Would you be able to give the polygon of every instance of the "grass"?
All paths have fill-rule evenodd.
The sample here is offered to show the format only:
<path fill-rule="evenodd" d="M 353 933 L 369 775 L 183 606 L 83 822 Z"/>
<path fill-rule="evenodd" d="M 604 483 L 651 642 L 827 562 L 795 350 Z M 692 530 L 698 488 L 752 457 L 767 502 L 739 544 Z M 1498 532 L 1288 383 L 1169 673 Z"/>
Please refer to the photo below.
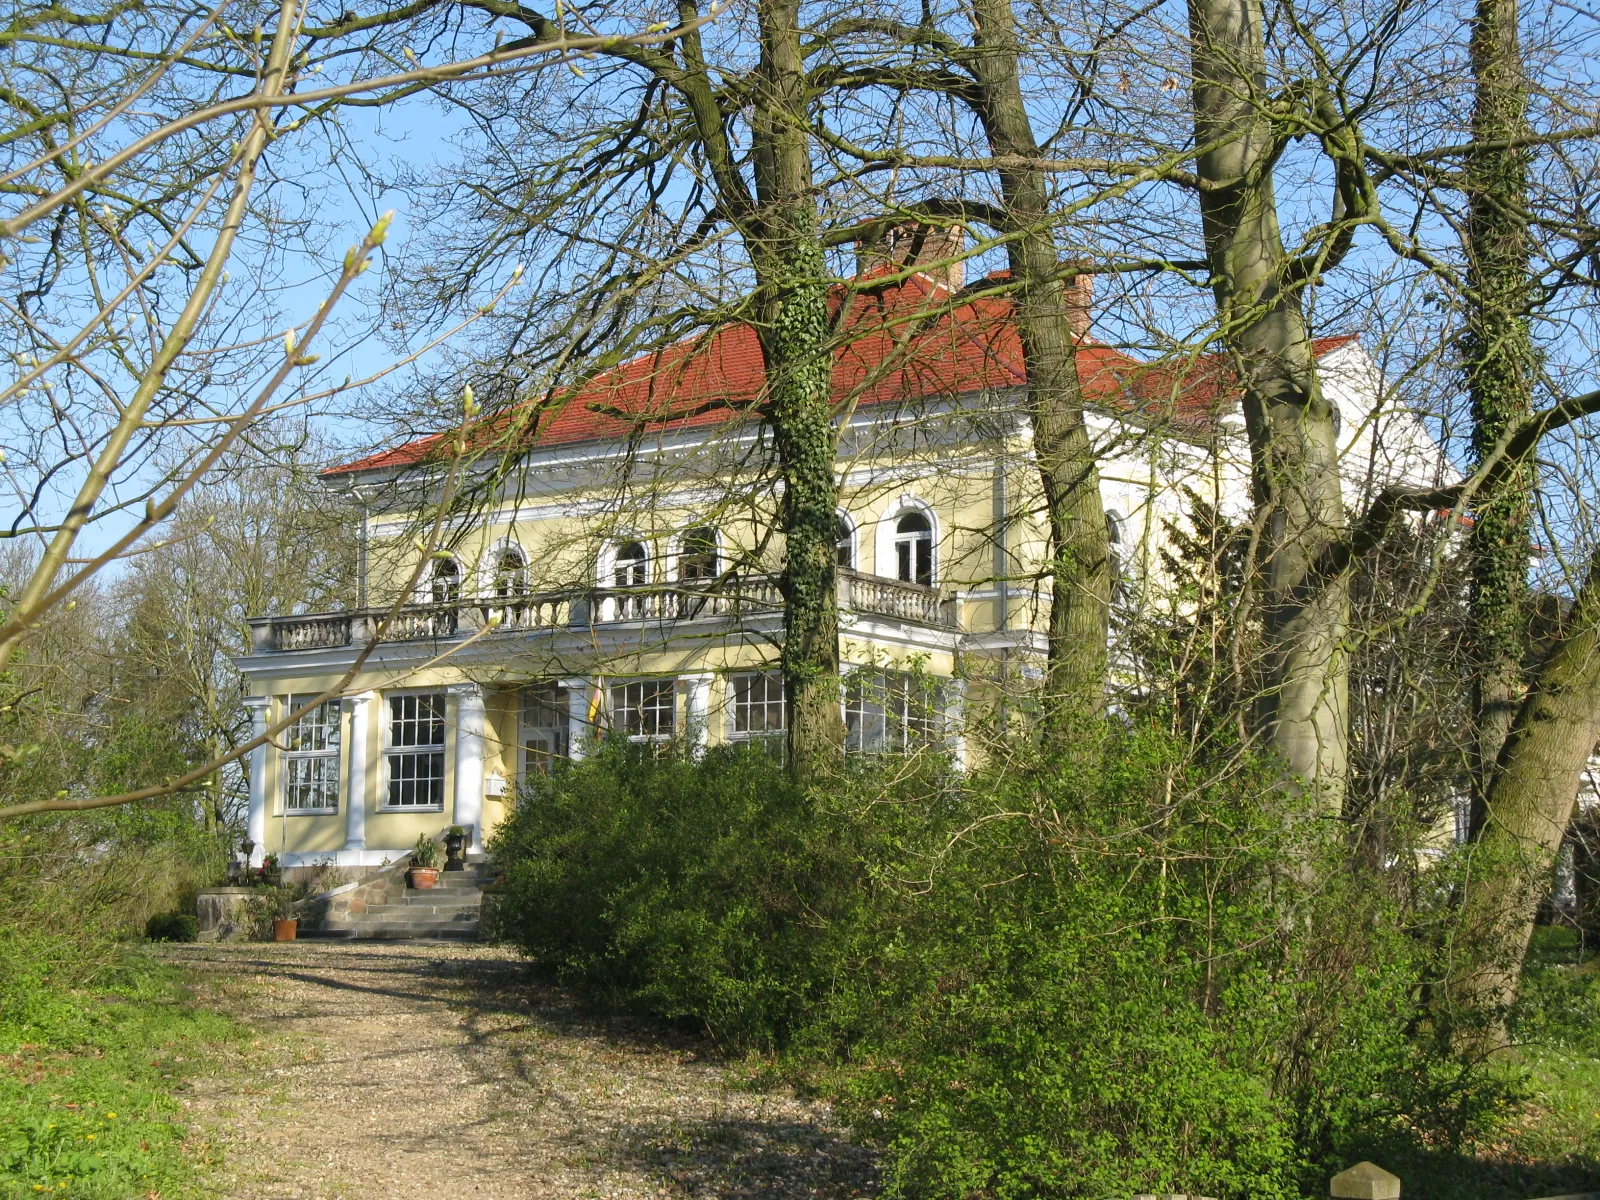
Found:
<path fill-rule="evenodd" d="M 1600 948 L 1570 927 L 1538 927 L 1523 977 L 1520 1009 L 1513 1031 L 1520 1045 L 1500 1064 L 1521 1100 L 1491 1134 L 1475 1145 L 1440 1151 L 1415 1160 L 1380 1164 L 1400 1175 L 1406 1200 L 1516 1200 L 1600 1190 Z"/>
<path fill-rule="evenodd" d="M 180 1098 L 188 1078 L 202 1070 L 218 1049 L 238 1047 L 245 1034 L 233 1021 L 188 1005 L 179 973 L 131 950 L 90 989 L 63 990 L 39 981 L 22 993 L 13 985 L 0 1004 L 0 1199 L 13 1200 L 49 1195 L 86 1200 L 181 1200 L 204 1195 L 204 1178 L 216 1161 L 214 1150 L 192 1132 Z"/>

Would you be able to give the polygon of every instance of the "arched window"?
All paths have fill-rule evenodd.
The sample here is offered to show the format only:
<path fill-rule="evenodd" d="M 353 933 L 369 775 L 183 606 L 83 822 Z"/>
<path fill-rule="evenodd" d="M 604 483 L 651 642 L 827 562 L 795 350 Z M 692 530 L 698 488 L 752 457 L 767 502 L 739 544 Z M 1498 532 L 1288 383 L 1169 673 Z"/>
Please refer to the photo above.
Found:
<path fill-rule="evenodd" d="M 1337 439 L 1342 435 L 1342 413 L 1338 405 L 1330 400 L 1329 404 L 1333 436 Z"/>
<path fill-rule="evenodd" d="M 716 531 L 709 527 L 701 527 L 690 530 L 683 535 L 678 564 L 678 577 L 681 582 L 708 582 L 716 578 L 718 570 Z"/>
<path fill-rule="evenodd" d="M 933 583 L 933 547 L 932 528 L 928 517 L 919 510 L 903 513 L 897 520 L 895 528 L 894 547 L 897 579 L 930 587 Z"/>
<path fill-rule="evenodd" d="M 457 602 L 461 596 L 462 574 L 460 566 L 454 557 L 444 557 L 435 560 L 431 575 L 431 601 L 436 604 L 452 604 Z"/>
<path fill-rule="evenodd" d="M 520 549 L 507 546 L 499 551 L 495 560 L 492 584 L 494 597 L 501 599 L 514 598 L 526 594 L 528 581 L 525 557 Z"/>
<path fill-rule="evenodd" d="M 621 544 L 616 550 L 613 565 L 613 580 L 617 589 L 642 589 L 648 585 L 648 556 L 645 546 L 640 541 L 629 541 Z M 636 619 L 645 615 L 646 597 L 641 591 L 617 596 L 616 611 L 618 619 Z"/>
<path fill-rule="evenodd" d="M 853 570 L 855 564 L 854 531 L 848 519 L 841 513 L 836 516 L 836 539 L 837 567 Z"/>
<path fill-rule="evenodd" d="M 1105 512 L 1108 552 L 1108 569 L 1112 601 L 1122 601 L 1125 597 L 1127 583 L 1124 559 L 1127 534 L 1126 521 L 1116 509 L 1110 509 Z"/>

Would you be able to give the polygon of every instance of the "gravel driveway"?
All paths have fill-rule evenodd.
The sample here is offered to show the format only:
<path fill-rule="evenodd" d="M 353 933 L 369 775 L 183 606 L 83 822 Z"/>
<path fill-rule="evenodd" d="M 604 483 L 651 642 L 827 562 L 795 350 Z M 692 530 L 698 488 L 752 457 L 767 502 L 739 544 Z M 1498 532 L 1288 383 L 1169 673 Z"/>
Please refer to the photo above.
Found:
<path fill-rule="evenodd" d="M 230 1200 L 434 1196 L 482 1197 L 842 1197 L 871 1195 L 875 1187 L 871 1158 L 830 1122 L 827 1107 L 783 1093 L 740 1091 L 701 1044 L 586 1015 L 558 992 L 531 979 L 525 961 L 505 948 L 429 943 L 290 943 L 173 947 L 169 956 L 195 970 L 204 999 L 244 1020 L 262 1039 L 255 1068 L 196 1080 L 191 1111 L 227 1154 L 218 1196 Z"/>

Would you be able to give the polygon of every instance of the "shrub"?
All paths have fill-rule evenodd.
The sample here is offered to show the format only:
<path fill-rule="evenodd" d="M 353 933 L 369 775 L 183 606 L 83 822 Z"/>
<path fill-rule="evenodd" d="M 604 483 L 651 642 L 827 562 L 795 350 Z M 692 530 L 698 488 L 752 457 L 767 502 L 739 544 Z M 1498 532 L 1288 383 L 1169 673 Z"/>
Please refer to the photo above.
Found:
<path fill-rule="evenodd" d="M 755 750 L 717 748 L 696 763 L 676 747 L 661 749 L 618 741 L 604 744 L 584 763 L 532 781 L 492 848 L 506 872 L 497 902 L 499 930 L 590 1000 L 695 1022 L 728 1048 L 769 1047 L 782 1043 L 811 1015 L 826 985 L 828 932 L 839 887 L 855 884 L 849 861 L 825 836 L 824 822 L 808 798 L 793 788 L 770 756 Z"/>
<path fill-rule="evenodd" d="M 937 759 L 854 762 L 823 794 L 798 791 L 766 755 L 723 748 L 694 761 L 680 751 L 615 744 L 530 786 L 492 848 L 506 870 L 498 927 L 585 997 L 701 1025 L 726 1048 L 778 1051 L 786 1068 L 833 1093 L 856 1128 L 883 1148 L 889 1195 L 1013 1198 L 1149 1191 L 1288 1198 L 1322 1182 L 1329 1164 L 1371 1148 L 1457 1135 L 1494 1104 L 1495 1094 L 1433 1043 L 1413 1036 L 1429 950 L 1373 878 L 1262 771 L 1236 755 L 1219 771 L 1158 730 L 1132 727 L 1100 732 L 1106 752 L 1093 762 L 1052 763 L 1028 748 L 999 749 L 985 768 L 957 779 Z"/>
<path fill-rule="evenodd" d="M 187 943 L 196 941 L 198 932 L 197 919 L 193 914 L 178 912 L 171 912 L 151 916 L 146 923 L 145 935 L 148 940 L 166 942 L 182 942 Z"/>

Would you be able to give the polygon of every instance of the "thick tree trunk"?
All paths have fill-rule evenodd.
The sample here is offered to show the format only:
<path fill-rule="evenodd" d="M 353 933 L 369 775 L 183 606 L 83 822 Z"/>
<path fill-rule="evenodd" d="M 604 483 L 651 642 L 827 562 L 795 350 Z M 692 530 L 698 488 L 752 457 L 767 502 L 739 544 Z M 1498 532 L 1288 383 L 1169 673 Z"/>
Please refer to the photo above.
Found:
<path fill-rule="evenodd" d="M 1094 452 L 1085 419 L 1075 352 L 1073 318 L 1064 289 L 1044 173 L 1022 166 L 1000 171 L 1010 269 L 1018 287 L 1014 310 L 1026 363 L 1034 448 L 1049 524 L 1053 591 L 1048 631 L 1048 667 L 1043 725 L 1047 736 L 1067 746 L 1083 728 L 1082 716 L 1098 711 L 1104 700 L 1111 584 L 1107 531 Z M 1021 87 L 1017 39 L 1010 0 L 977 0 L 974 7 L 977 53 L 972 60 L 979 111 L 993 155 L 1026 160 L 1040 157 Z"/>
<path fill-rule="evenodd" d="M 1471 38 L 1471 55 L 1475 79 L 1474 142 L 1489 144 L 1469 155 L 1466 165 L 1469 290 L 1464 348 L 1474 421 L 1473 446 L 1478 457 L 1488 453 L 1508 428 L 1532 414 L 1535 365 L 1527 317 L 1530 294 L 1526 156 L 1524 150 L 1492 146 L 1525 131 L 1527 93 L 1519 50 L 1517 0 L 1479 0 Z M 1483 827 L 1494 768 L 1523 696 L 1523 660 L 1528 644 L 1527 576 L 1531 545 L 1532 466 L 1524 459 L 1478 493 L 1469 548 L 1474 663 L 1475 773 L 1471 826 L 1474 834 Z"/>
<path fill-rule="evenodd" d="M 837 494 L 836 441 L 831 408 L 831 351 L 827 267 L 817 233 L 798 4 L 791 0 L 764 0 L 759 9 L 763 62 L 756 102 L 756 229 L 749 239 L 757 275 L 759 324 L 768 382 L 767 414 L 773 430 L 784 488 L 780 518 L 786 546 L 782 586 L 786 602 L 782 662 L 788 699 L 789 767 L 799 779 L 813 779 L 834 768 L 843 743 L 836 593 Z"/>
<path fill-rule="evenodd" d="M 1330 809 L 1341 807 L 1347 763 L 1348 666 L 1342 645 L 1348 620 L 1348 588 L 1342 581 L 1321 584 L 1309 570 L 1329 543 L 1341 536 L 1344 520 L 1331 410 L 1322 393 L 1298 292 L 1292 288 L 1276 215 L 1272 166 L 1279 145 L 1261 109 L 1269 100 L 1265 90 L 1262 9 L 1259 0 L 1190 0 L 1200 201 L 1215 302 L 1226 346 L 1240 379 L 1252 457 L 1254 499 L 1263 535 L 1255 569 L 1265 627 L 1264 689 L 1254 720 L 1264 745 L 1280 754 L 1290 780 Z"/>
<path fill-rule="evenodd" d="M 1458 931 L 1443 997 L 1463 1038 L 1491 1046 L 1499 1037 L 1508 1008 L 1515 999 L 1518 979 L 1539 903 L 1548 890 L 1557 853 L 1569 824 L 1585 767 L 1600 737 L 1600 567 L 1591 564 L 1589 577 L 1577 599 L 1568 627 L 1520 708 L 1504 746 L 1488 797 L 1487 818 L 1473 847 L 1463 892 Z"/>

